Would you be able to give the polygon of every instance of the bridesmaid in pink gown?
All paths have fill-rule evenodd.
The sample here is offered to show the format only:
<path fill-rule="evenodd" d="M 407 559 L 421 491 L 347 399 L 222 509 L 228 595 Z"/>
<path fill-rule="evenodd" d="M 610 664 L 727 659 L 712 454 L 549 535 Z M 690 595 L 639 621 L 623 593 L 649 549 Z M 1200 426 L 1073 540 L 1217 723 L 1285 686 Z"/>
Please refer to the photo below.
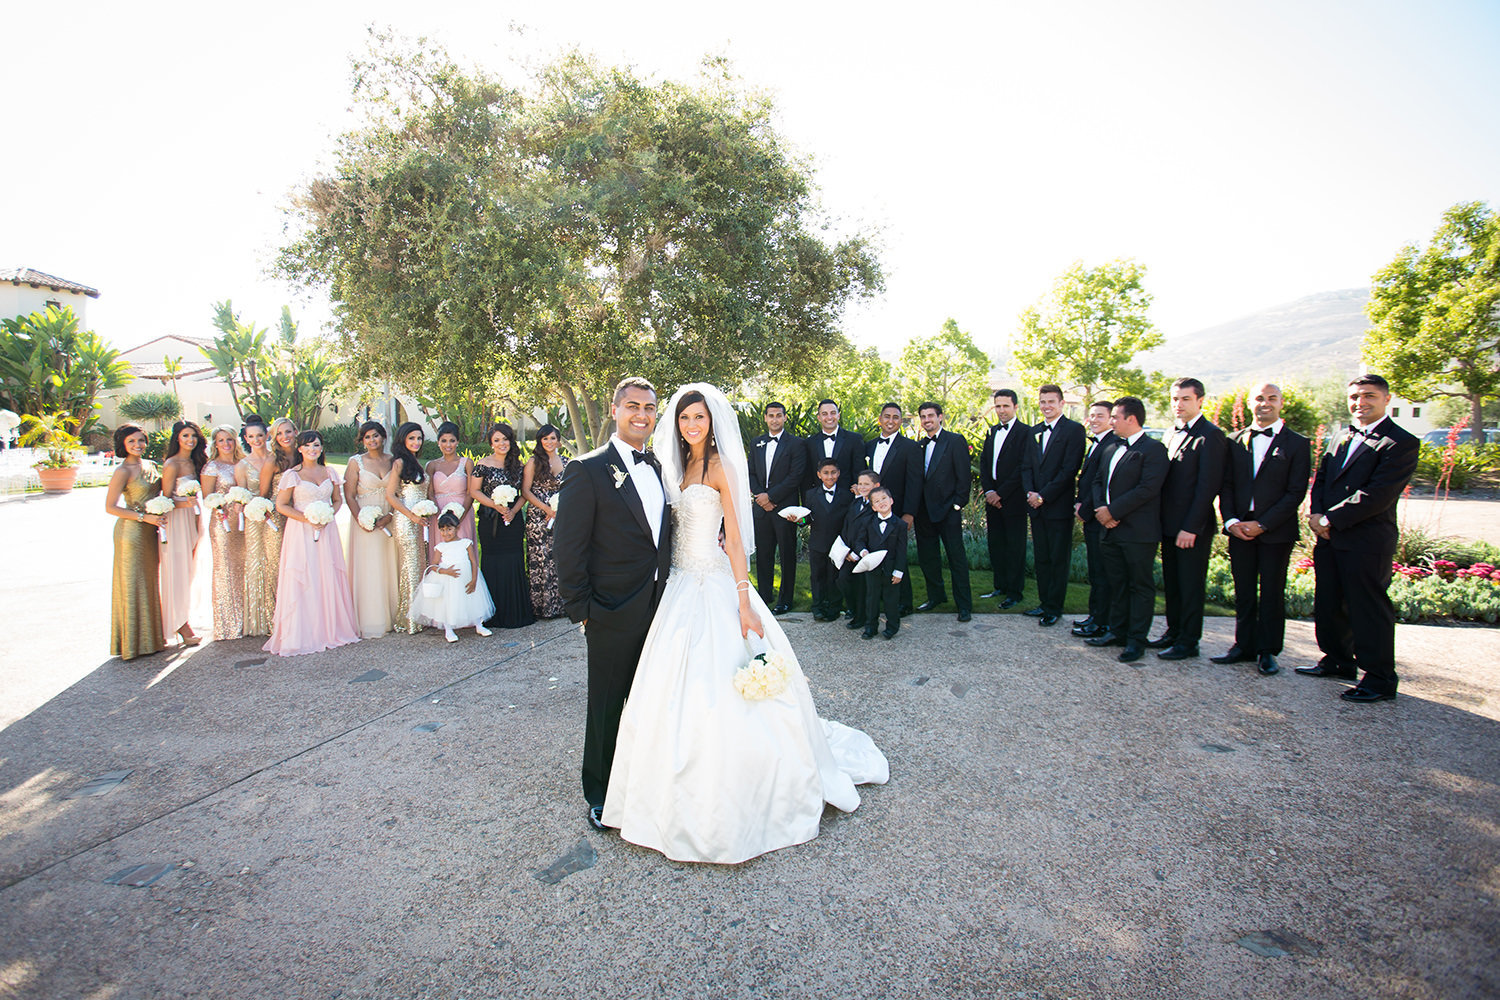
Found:
<path fill-rule="evenodd" d="M 176 506 L 165 517 L 164 536 L 165 544 L 160 555 L 160 585 L 164 635 L 179 634 L 183 646 L 197 646 L 201 641 L 189 623 L 197 565 L 197 549 L 202 535 L 200 498 L 184 492 L 187 487 L 198 488 L 202 470 L 207 461 L 206 443 L 197 425 L 190 421 L 177 421 L 173 426 L 162 467 L 162 496 L 171 498 Z"/>
<path fill-rule="evenodd" d="M 458 530 L 458 538 L 466 538 L 474 543 L 476 539 L 475 521 L 472 501 L 469 494 L 469 479 L 473 472 L 472 463 L 468 458 L 457 454 L 459 442 L 459 427 L 453 422 L 445 421 L 437 429 L 437 442 L 443 456 L 427 463 L 426 470 L 431 484 L 432 496 L 440 514 L 448 503 L 458 504 L 463 511 Z M 429 563 L 437 562 L 441 559 L 436 547 L 441 540 L 435 530 L 429 530 L 428 557 Z"/>
<path fill-rule="evenodd" d="M 278 592 L 271 636 L 263 650 L 281 656 L 314 653 L 360 640 L 341 541 L 336 520 L 317 527 L 307 519 L 305 511 L 315 502 L 327 503 L 336 513 L 342 501 L 339 477 L 333 468 L 325 467 L 321 434 L 313 429 L 299 433 L 295 443 L 302 462 L 283 473 L 276 499 L 277 510 L 286 517 L 278 574 Z"/>

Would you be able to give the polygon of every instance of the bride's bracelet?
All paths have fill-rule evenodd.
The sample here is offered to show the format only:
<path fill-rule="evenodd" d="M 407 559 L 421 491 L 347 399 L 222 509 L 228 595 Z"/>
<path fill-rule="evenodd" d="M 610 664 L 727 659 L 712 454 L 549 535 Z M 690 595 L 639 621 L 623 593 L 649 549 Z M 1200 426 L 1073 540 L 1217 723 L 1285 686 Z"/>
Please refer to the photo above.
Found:
<path fill-rule="evenodd" d="M 743 589 L 747 591 L 750 589 L 750 582 L 748 579 L 742 580 L 736 582 L 736 591 Z"/>

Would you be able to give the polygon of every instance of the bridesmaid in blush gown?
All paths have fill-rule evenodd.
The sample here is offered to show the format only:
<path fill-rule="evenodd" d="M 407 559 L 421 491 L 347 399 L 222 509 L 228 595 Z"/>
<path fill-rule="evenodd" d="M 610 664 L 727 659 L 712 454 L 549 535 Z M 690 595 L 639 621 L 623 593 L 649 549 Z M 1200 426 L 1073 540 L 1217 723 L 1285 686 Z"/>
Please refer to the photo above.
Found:
<path fill-rule="evenodd" d="M 212 553 L 212 582 L 213 638 L 217 640 L 238 639 L 243 635 L 245 599 L 243 584 L 245 572 L 245 534 L 240 530 L 239 505 L 227 503 L 210 513 L 206 526 Z M 225 492 L 236 484 L 236 467 L 242 456 L 236 428 L 223 424 L 213 429 L 211 456 L 203 468 L 201 482 L 204 496 Z"/>
<path fill-rule="evenodd" d="M 528 504 L 526 515 L 526 536 L 532 607 L 539 618 L 554 618 L 563 614 L 563 604 L 559 593 L 556 567 L 553 554 L 553 524 L 556 514 L 556 499 L 561 487 L 561 479 L 568 460 L 560 452 L 560 433 L 555 425 L 545 424 L 536 432 L 536 443 L 531 460 L 527 463 L 523 481 L 522 493 Z"/>
<path fill-rule="evenodd" d="M 492 454 L 477 462 L 470 483 L 470 497 L 479 505 L 478 533 L 481 544 L 481 571 L 495 608 L 493 616 L 484 623 L 490 628 L 517 628 L 532 624 L 535 620 L 524 568 L 524 522 L 520 514 L 525 502 L 521 494 L 522 466 L 514 430 L 508 423 L 500 422 L 490 427 L 489 438 Z M 493 495 L 501 485 L 512 487 L 517 493 L 509 505 L 502 504 Z"/>
<path fill-rule="evenodd" d="M 393 521 L 390 505 L 386 498 L 385 481 L 391 470 L 392 460 L 385 452 L 386 430 L 378 421 L 367 421 L 360 427 L 360 439 L 365 448 L 364 454 L 352 456 L 348 464 L 343 488 L 350 512 L 347 564 L 360 634 L 364 638 L 375 638 L 391 630 L 397 607 L 396 545 L 390 527 Z M 379 512 L 372 527 L 366 529 L 359 517 L 369 507 Z"/>
<path fill-rule="evenodd" d="M 166 515 L 165 544 L 161 557 L 161 582 L 163 625 L 165 634 L 178 633 L 184 646 L 197 646 L 201 641 L 189 623 L 196 566 L 197 547 L 201 538 L 201 510 L 198 497 L 187 494 L 190 487 L 200 487 L 201 473 L 207 459 L 205 442 L 197 425 L 190 421 L 178 421 L 173 426 L 162 468 L 162 495 L 174 499 L 174 509 Z"/>
<path fill-rule="evenodd" d="M 461 509 L 458 537 L 476 541 L 474 515 L 470 501 L 469 481 L 471 474 L 471 461 L 457 453 L 459 442 L 459 428 L 454 422 L 444 421 L 437 429 L 437 442 L 443 457 L 427 462 L 426 471 L 430 479 L 431 491 L 430 498 L 437 504 L 439 515 L 449 503 L 458 505 Z M 435 530 L 429 530 L 427 560 L 435 563 L 439 558 L 436 546 L 440 540 Z"/>
<path fill-rule="evenodd" d="M 245 568 L 243 583 L 245 616 L 243 634 L 247 636 L 268 636 L 271 630 L 274 607 L 274 588 L 277 565 L 268 558 L 270 528 L 267 521 L 244 518 Z M 276 462 L 268 446 L 268 428 L 258 416 L 247 417 L 241 435 L 246 447 L 246 455 L 237 465 L 235 474 L 236 484 L 247 489 L 255 496 L 267 496 Z"/>
<path fill-rule="evenodd" d="M 395 515 L 392 524 L 397 556 L 397 602 L 393 622 L 394 631 L 415 634 L 424 627 L 411 618 L 411 601 L 427 564 L 425 532 L 434 519 L 413 513 L 411 507 L 426 499 L 429 479 L 418 458 L 425 436 L 418 423 L 408 422 L 398 426 L 392 446 L 393 463 L 385 484 L 387 501 Z"/>
<path fill-rule="evenodd" d="M 300 433 L 295 440 L 301 463 L 283 473 L 276 508 L 287 518 L 278 575 L 278 596 L 272 632 L 263 650 L 281 656 L 301 655 L 337 647 L 360 640 L 336 520 L 319 526 L 309 521 L 305 513 L 314 502 L 328 503 L 336 513 L 342 502 L 339 476 L 324 464 L 322 437 L 315 429 Z"/>
<path fill-rule="evenodd" d="M 110 655 L 127 660 L 156 653 L 165 647 L 158 581 L 159 551 L 158 529 L 164 518 L 144 512 L 145 502 L 160 493 L 160 474 L 155 464 L 143 458 L 148 440 L 144 431 L 134 424 L 123 424 L 114 431 L 114 453 L 123 459 L 112 475 L 106 494 L 106 512 L 118 518 L 114 531 L 114 557 L 112 586 Z"/>

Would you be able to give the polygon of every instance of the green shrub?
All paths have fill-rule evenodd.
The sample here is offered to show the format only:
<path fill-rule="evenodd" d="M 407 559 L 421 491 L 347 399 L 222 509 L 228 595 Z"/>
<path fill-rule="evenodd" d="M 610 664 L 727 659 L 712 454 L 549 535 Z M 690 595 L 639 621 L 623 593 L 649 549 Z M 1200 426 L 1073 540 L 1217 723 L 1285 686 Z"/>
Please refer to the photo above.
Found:
<path fill-rule="evenodd" d="M 182 411 L 181 400 L 172 392 L 143 392 L 122 397 L 118 403 L 118 411 L 121 417 L 133 422 L 149 422 L 158 427 L 167 425 L 180 418 Z"/>
<path fill-rule="evenodd" d="M 1470 445 L 1461 445 L 1453 449 L 1451 474 L 1448 483 L 1449 489 L 1462 491 L 1494 481 L 1500 473 L 1500 443 L 1489 443 L 1476 448 Z M 1436 488 L 1443 472 L 1448 450 L 1446 445 L 1435 445 L 1423 442 L 1420 447 L 1419 459 L 1413 481 L 1428 488 Z"/>

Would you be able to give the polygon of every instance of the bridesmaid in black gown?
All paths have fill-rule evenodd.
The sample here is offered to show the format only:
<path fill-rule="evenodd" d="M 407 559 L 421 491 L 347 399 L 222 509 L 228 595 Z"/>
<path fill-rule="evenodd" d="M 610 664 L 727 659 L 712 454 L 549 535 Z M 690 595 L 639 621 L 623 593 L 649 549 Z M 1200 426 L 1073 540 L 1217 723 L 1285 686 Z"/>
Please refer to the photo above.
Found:
<path fill-rule="evenodd" d="M 481 558 L 481 572 L 495 605 L 495 615 L 484 623 L 489 628 L 520 628 L 535 622 L 529 587 L 524 568 L 525 524 L 520 512 L 525 502 L 521 494 L 523 470 L 515 432 L 508 423 L 493 424 L 488 437 L 493 453 L 476 462 L 470 481 L 470 496 L 480 505 L 477 527 Z M 510 487 L 515 493 L 508 504 L 496 499 L 494 493 L 501 485 Z"/>

